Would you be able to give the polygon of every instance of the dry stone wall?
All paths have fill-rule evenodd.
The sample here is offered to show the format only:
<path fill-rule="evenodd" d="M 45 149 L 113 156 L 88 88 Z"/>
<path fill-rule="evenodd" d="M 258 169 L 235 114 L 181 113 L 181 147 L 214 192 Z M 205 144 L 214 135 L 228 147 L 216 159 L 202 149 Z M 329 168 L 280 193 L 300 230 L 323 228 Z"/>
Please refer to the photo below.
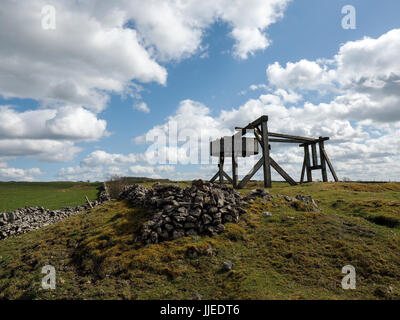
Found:
<path fill-rule="evenodd" d="M 71 216 L 79 212 L 89 209 L 90 205 L 86 202 L 84 205 L 75 207 L 67 207 L 57 210 L 49 210 L 42 207 L 27 207 L 16 210 L 12 212 L 8 212 L 0 213 L 0 240 L 25 233 L 37 229 L 41 228 L 54 223 Z M 97 200 L 91 202 L 92 206 L 96 206 L 111 199 L 103 187 L 99 187 Z"/>

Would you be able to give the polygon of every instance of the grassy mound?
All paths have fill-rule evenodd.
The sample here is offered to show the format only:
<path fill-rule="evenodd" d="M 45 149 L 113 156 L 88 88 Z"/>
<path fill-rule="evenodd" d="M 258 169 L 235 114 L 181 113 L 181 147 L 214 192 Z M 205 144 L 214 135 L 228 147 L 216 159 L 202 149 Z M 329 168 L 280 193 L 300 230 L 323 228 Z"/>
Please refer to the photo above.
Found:
<path fill-rule="evenodd" d="M 391 189 L 382 191 L 380 187 L 367 191 L 348 191 L 339 184 L 314 184 L 292 187 L 282 184 L 276 184 L 271 192 L 292 196 L 299 194 L 313 195 L 323 212 L 310 212 L 300 206 L 294 206 L 282 199 L 275 198 L 271 203 L 259 199 L 252 203 L 238 224 L 227 224 L 226 232 L 214 237 L 188 237 L 147 246 L 135 241 L 139 228 L 151 213 L 139 208 L 130 208 L 125 202 L 111 202 L 90 211 L 78 214 L 54 225 L 0 242 L 0 298 L 17 299 L 190 299 L 197 295 L 206 299 L 400 299 L 400 231 L 398 225 L 390 225 L 371 219 L 370 215 L 398 217 L 399 193 Z M 42 277 L 41 268 L 49 263 L 57 269 L 57 289 L 51 291 L 43 290 L 40 284 Z M 354 265 L 357 273 L 357 290 L 346 290 L 341 289 L 342 267 L 349 264 Z M 231 271 L 224 271 L 222 266 L 225 261 L 231 261 L 235 264 Z M 270 217 L 263 215 L 265 211 L 272 213 Z"/>

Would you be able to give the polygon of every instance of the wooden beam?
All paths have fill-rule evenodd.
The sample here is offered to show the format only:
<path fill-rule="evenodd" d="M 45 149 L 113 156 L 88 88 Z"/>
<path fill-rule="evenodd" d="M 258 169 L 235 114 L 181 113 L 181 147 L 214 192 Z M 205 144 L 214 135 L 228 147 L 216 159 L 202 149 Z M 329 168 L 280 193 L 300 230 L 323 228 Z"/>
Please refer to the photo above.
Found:
<path fill-rule="evenodd" d="M 263 163 L 264 183 L 264 187 L 267 188 L 271 188 L 272 186 L 271 172 L 270 157 L 269 143 L 268 130 L 267 122 L 268 118 L 267 119 L 261 123 L 262 143 L 263 149 L 262 147 L 263 155 Z"/>
<path fill-rule="evenodd" d="M 323 137 L 318 139 L 314 139 L 314 141 L 310 142 L 306 142 L 302 144 L 299 145 L 299 147 L 304 147 L 304 145 L 313 143 L 314 142 L 319 142 L 320 140 L 327 141 L 331 139 L 328 137 Z"/>
<path fill-rule="evenodd" d="M 258 131 L 259 130 L 254 130 L 254 134 L 256 139 L 257 139 L 263 149 L 262 139 L 261 136 Z"/>
<path fill-rule="evenodd" d="M 328 162 L 328 166 L 334 178 L 335 182 L 338 182 L 339 180 L 334 169 L 332 164 L 325 150 L 325 149 L 323 150 L 324 156 L 325 157 L 327 164 Z"/>
<path fill-rule="evenodd" d="M 210 179 L 210 182 L 213 183 L 219 176 L 220 172 L 219 171 L 212 177 L 214 178 Z"/>
<path fill-rule="evenodd" d="M 225 171 L 222 171 L 222 175 L 227 179 L 229 183 L 233 184 L 233 181 Z"/>
<path fill-rule="evenodd" d="M 223 173 L 224 160 L 224 156 L 222 155 L 220 155 L 219 166 L 218 164 L 219 168 L 219 180 L 221 185 L 223 182 L 223 176 L 222 171 Z M 223 140 L 222 138 L 221 140 Z"/>
<path fill-rule="evenodd" d="M 233 188 L 237 188 L 238 180 L 238 165 L 237 158 L 235 154 L 235 145 L 234 140 L 235 136 L 236 135 L 232 136 L 232 182 Z"/>
<path fill-rule="evenodd" d="M 322 140 L 319 141 L 320 158 L 321 162 L 321 166 L 322 178 L 323 182 L 328 182 L 327 172 L 326 165 L 326 160 L 324 154 L 324 141 Z"/>
<path fill-rule="evenodd" d="M 90 207 L 91 208 L 93 208 L 93 206 L 87 196 L 86 194 L 85 196 L 86 200 Z"/>
<path fill-rule="evenodd" d="M 305 172 L 306 166 L 306 160 L 304 156 L 304 158 L 302 168 L 300 181 L 301 185 L 304 181 Z"/>
<path fill-rule="evenodd" d="M 294 186 L 295 185 L 297 185 L 296 181 L 289 176 L 274 160 L 270 157 L 270 162 L 272 167 L 290 184 Z"/>
<path fill-rule="evenodd" d="M 242 189 L 250 180 L 254 175 L 261 167 L 263 165 L 264 161 L 263 157 L 259 159 L 259 160 L 256 164 L 250 171 L 243 179 L 239 184 L 238 187 L 238 189 Z"/>
<path fill-rule="evenodd" d="M 264 122 L 267 122 L 268 120 L 268 116 L 264 115 L 265 116 L 262 116 L 256 120 L 250 123 L 245 127 L 244 126 L 243 130 L 252 129 L 256 128 L 256 127 Z"/>
<path fill-rule="evenodd" d="M 306 165 L 307 178 L 307 182 L 312 182 L 312 174 L 310 160 L 310 156 L 308 144 L 307 144 L 305 145 L 304 146 L 304 150 Z"/>
<path fill-rule="evenodd" d="M 285 138 L 289 139 L 293 139 L 298 140 L 304 142 L 314 142 L 319 140 L 317 139 L 316 139 L 305 137 L 289 135 L 285 134 L 282 134 L 270 132 L 267 134 L 272 137 Z"/>
<path fill-rule="evenodd" d="M 316 147 L 316 143 L 312 143 L 314 144 L 311 144 L 312 155 L 312 159 L 313 165 L 314 167 L 318 166 L 317 151 Z"/>
<path fill-rule="evenodd" d="M 303 141 L 291 139 L 278 139 L 273 138 L 269 139 L 270 142 L 283 143 L 302 143 Z"/>

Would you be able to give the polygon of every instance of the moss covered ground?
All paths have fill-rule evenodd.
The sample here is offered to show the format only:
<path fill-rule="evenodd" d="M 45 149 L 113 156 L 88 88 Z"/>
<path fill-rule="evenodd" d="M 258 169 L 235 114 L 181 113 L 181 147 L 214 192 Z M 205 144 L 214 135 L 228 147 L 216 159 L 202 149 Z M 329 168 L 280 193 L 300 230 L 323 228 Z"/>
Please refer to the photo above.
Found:
<path fill-rule="evenodd" d="M 228 224 L 225 232 L 214 237 L 203 236 L 187 237 L 154 245 L 143 245 L 135 241 L 139 228 L 151 213 L 139 208 L 130 208 L 126 202 L 110 202 L 89 211 L 80 213 L 51 226 L 0 242 L 0 299 L 190 299 L 199 295 L 204 299 L 400 299 L 400 184 L 315 183 L 292 187 L 282 183 L 275 183 L 270 193 L 292 196 L 299 194 L 314 196 L 322 212 L 309 212 L 275 196 L 271 203 L 258 199 L 250 205 L 238 224 Z M 45 290 L 41 289 L 42 267 L 49 264 L 56 268 L 57 285 L 55 290 Z M 342 290 L 342 267 L 351 264 L 357 269 L 357 286 L 355 290 Z M 231 260 L 234 264 L 232 271 L 223 271 L 222 263 Z M 253 181 L 243 193 L 261 185 Z M 271 217 L 263 216 L 264 211 L 272 213 Z"/>

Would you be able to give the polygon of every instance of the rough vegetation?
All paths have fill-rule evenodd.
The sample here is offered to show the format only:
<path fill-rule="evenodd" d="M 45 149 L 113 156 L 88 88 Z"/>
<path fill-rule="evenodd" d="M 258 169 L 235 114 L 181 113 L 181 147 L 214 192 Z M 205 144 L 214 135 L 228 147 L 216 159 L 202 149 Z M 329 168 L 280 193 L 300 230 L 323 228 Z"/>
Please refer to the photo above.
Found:
<path fill-rule="evenodd" d="M 400 184 L 368 184 L 365 189 L 363 184 L 315 183 L 292 187 L 282 183 L 274 184 L 268 195 L 257 190 L 258 196 L 252 197 L 253 189 L 259 188 L 260 184 L 251 182 L 250 189 L 243 190 L 243 196 L 249 195 L 247 212 L 241 215 L 238 223 L 226 223 L 224 232 L 219 234 L 186 236 L 178 239 L 147 245 L 134 240 L 140 236 L 142 225 L 151 218 L 154 213 L 150 208 L 133 208 L 128 201 L 114 201 L 106 203 L 88 212 L 79 213 L 55 224 L 15 237 L 0 241 L 0 298 L 45 299 L 219 299 L 400 299 L 400 229 L 398 225 L 376 223 L 367 214 L 399 216 L 398 207 L 386 204 L 400 204 Z M 42 278 L 41 267 L 52 264 L 57 270 L 57 290 L 42 290 L 40 283 Z M 342 267 L 349 264 L 354 265 L 357 273 L 357 290 L 342 290 Z M 311 195 L 315 202 L 303 200 L 297 200 L 296 196 L 306 197 Z M 381 207 L 370 201 L 376 201 Z"/>

